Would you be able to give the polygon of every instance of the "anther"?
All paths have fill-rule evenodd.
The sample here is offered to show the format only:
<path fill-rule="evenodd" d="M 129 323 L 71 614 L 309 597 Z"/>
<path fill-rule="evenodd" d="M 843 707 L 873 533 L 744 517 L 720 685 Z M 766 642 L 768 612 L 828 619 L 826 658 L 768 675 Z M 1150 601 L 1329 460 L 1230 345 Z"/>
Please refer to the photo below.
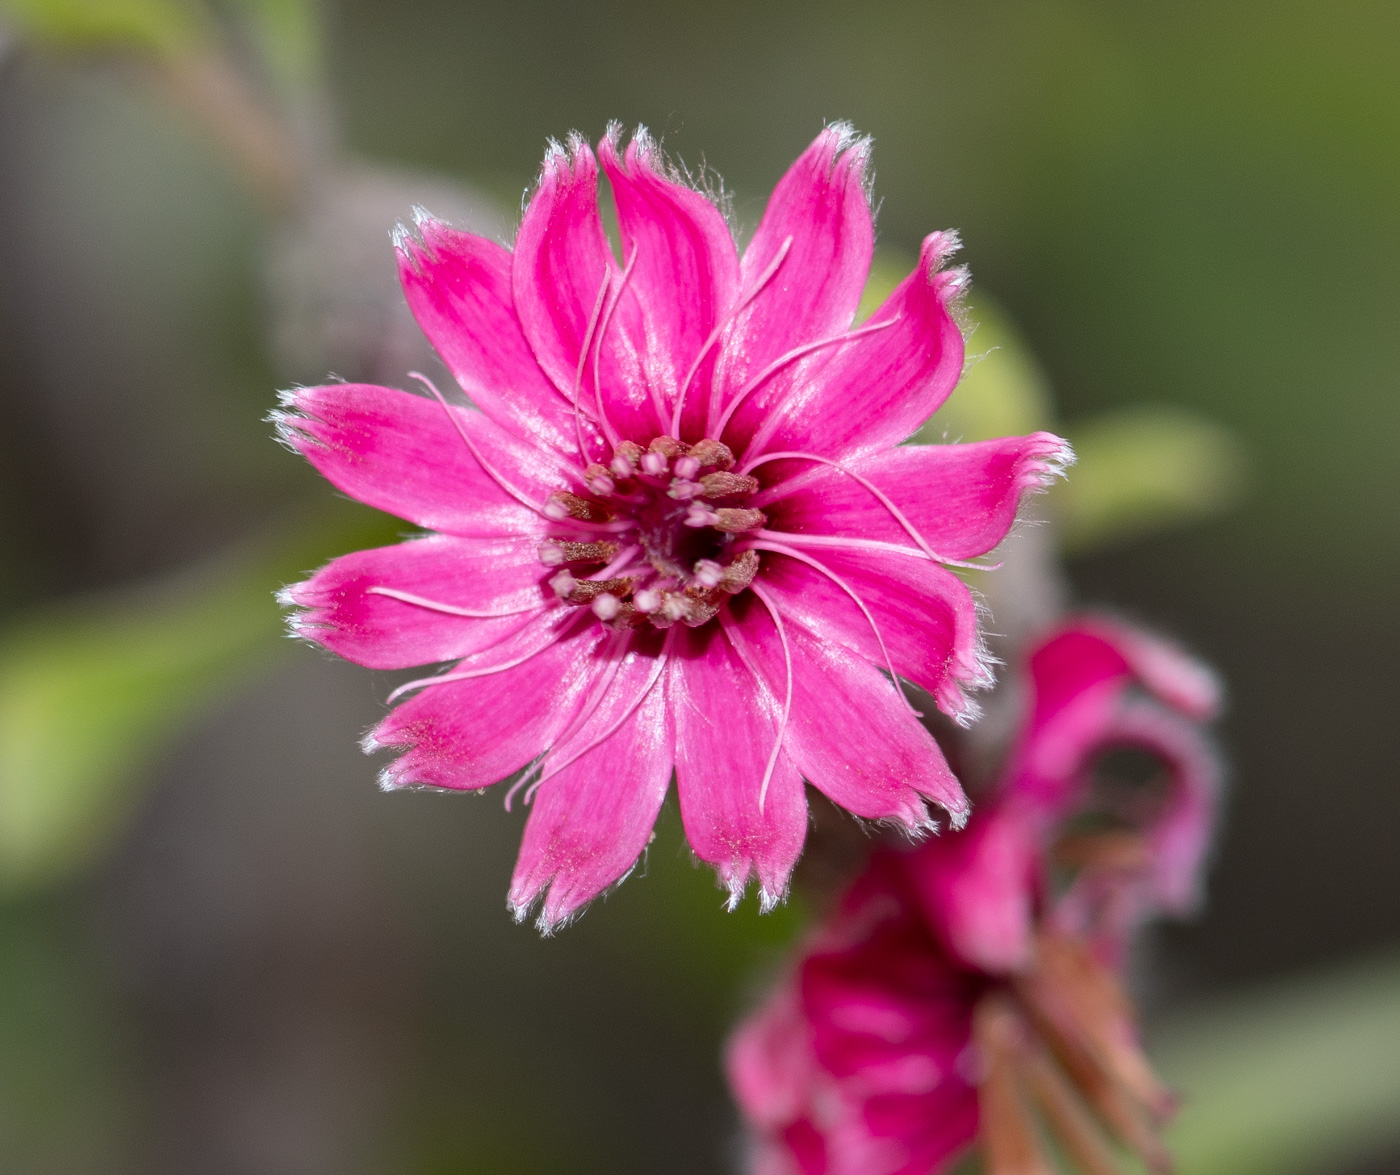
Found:
<path fill-rule="evenodd" d="M 660 609 L 662 602 L 662 595 L 658 590 L 649 588 L 635 593 L 633 597 L 634 606 L 638 612 L 646 614 L 654 613 Z"/>
<path fill-rule="evenodd" d="M 609 621 L 615 618 L 621 610 L 621 601 L 615 596 L 605 592 L 592 601 L 591 609 L 600 620 Z"/>
<path fill-rule="evenodd" d="M 655 476 L 659 476 L 667 472 L 667 459 L 663 454 L 655 452 L 647 452 L 641 458 L 640 465 L 643 472 Z"/>
<path fill-rule="evenodd" d="M 631 477 L 636 471 L 643 452 L 641 446 L 631 441 L 623 440 L 617 446 L 609 466 L 616 476 L 623 478 Z"/>
<path fill-rule="evenodd" d="M 600 504 L 565 491 L 551 493 L 543 509 L 547 517 L 556 520 L 570 518 L 581 521 L 604 522 L 612 520 L 615 516 L 611 510 Z"/>
<path fill-rule="evenodd" d="M 746 508 L 722 508 L 712 512 L 716 518 L 710 525 L 723 533 L 742 533 L 758 529 L 764 526 L 768 520 L 762 511 Z"/>
<path fill-rule="evenodd" d="M 724 470 L 731 469 L 735 462 L 734 456 L 731 450 L 720 441 L 709 439 L 703 439 L 691 447 L 690 454 L 703 466 L 709 466 Z"/>
<path fill-rule="evenodd" d="M 572 589 L 567 598 L 569 603 L 584 604 L 592 602 L 605 593 L 620 599 L 630 594 L 635 581 L 627 576 L 603 580 L 575 580 Z"/>
<path fill-rule="evenodd" d="M 675 593 L 668 592 L 663 594 L 660 613 L 673 622 L 684 619 L 689 614 L 689 602 L 685 597 Z"/>
<path fill-rule="evenodd" d="M 760 558 L 757 551 L 747 550 L 740 554 L 724 569 L 718 586 L 721 591 L 731 595 L 744 591 L 753 582 L 759 568 Z"/>
<path fill-rule="evenodd" d="M 615 542 L 573 542 L 558 540 L 545 540 L 539 544 L 538 553 L 541 562 L 548 566 L 558 566 L 566 562 L 599 563 L 607 563 L 616 556 L 620 548 Z"/>
<path fill-rule="evenodd" d="M 675 475 L 679 478 L 693 481 L 701 468 L 701 462 L 692 455 L 687 455 L 677 459 L 674 466 Z"/>
<path fill-rule="evenodd" d="M 660 454 L 670 461 L 687 454 L 690 447 L 673 437 L 663 435 L 653 438 L 648 447 L 649 452 Z"/>
<path fill-rule="evenodd" d="M 571 572 L 566 569 L 562 569 L 549 579 L 548 583 L 559 598 L 563 599 L 569 597 L 577 582 Z"/>
<path fill-rule="evenodd" d="M 707 497 L 720 497 L 736 495 L 746 495 L 757 491 L 759 483 L 755 477 L 725 472 L 713 472 L 699 479 Z"/>
<path fill-rule="evenodd" d="M 720 516 L 718 512 L 704 503 L 696 501 L 691 503 L 683 520 L 684 525 L 694 528 L 698 528 L 717 525 Z"/>
<path fill-rule="evenodd" d="M 703 559 L 696 562 L 693 568 L 695 581 L 705 588 L 711 589 L 720 585 L 725 569 L 718 563 L 712 560 Z"/>
<path fill-rule="evenodd" d="M 705 492 L 701 484 L 690 480 L 684 480 L 678 476 L 672 480 L 667 492 L 669 497 L 676 500 L 685 501 L 701 496 Z M 683 462 L 691 459 L 681 458 Z"/>
<path fill-rule="evenodd" d="M 613 477 L 608 468 L 600 464 L 594 463 L 587 466 L 584 472 L 585 483 L 591 492 L 605 497 L 610 495 L 615 491 L 616 485 Z"/>

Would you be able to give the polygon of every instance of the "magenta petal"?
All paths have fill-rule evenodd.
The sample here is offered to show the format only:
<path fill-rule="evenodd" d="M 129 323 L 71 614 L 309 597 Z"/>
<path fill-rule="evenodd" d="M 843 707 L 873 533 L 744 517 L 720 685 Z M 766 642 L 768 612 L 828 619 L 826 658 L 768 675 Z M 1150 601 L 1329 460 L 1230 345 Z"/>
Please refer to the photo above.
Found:
<path fill-rule="evenodd" d="M 397 390 L 369 385 L 341 384 L 297 389 L 284 395 L 284 403 L 290 410 L 276 414 L 280 435 L 339 489 L 365 503 L 427 528 L 459 535 L 502 537 L 543 534 L 546 523 L 537 511 L 522 504 L 519 498 L 543 504 L 550 490 L 569 487 L 562 466 L 546 451 L 525 446 L 476 412 L 462 408 L 446 409 L 436 401 Z M 453 423 L 453 418 L 476 445 L 487 465 L 476 457 Z"/>
<path fill-rule="evenodd" d="M 887 651 L 895 672 L 928 692 L 945 712 L 955 717 L 971 718 L 977 712 L 963 690 L 985 688 L 991 681 L 990 667 L 978 644 L 976 605 L 968 587 L 955 575 L 925 558 L 881 551 L 812 550 L 798 552 L 815 560 L 856 594 L 871 614 L 869 619 L 835 579 L 810 565 L 782 555 L 766 555 L 765 578 L 785 615 L 817 636 L 846 645 L 879 669 L 885 668 Z"/>
<path fill-rule="evenodd" d="M 1030 962 L 1033 949 L 1034 904 L 1040 866 L 1040 849 L 1029 826 L 1004 809 L 980 811 L 966 830 L 944 836 L 900 860 L 930 926 L 936 929 L 948 949 L 968 966 L 998 975 L 1013 973 Z"/>
<path fill-rule="evenodd" d="M 480 789 L 491 785 L 526 767 L 563 731 L 600 675 L 595 653 L 606 637 L 594 626 L 576 629 L 537 655 L 505 673 L 428 687 L 394 709 L 366 740 L 366 749 L 393 748 L 406 752 L 382 772 L 381 781 L 386 788 L 419 784 L 458 789 Z M 502 661 L 507 660 L 515 645 L 501 648 Z"/>
<path fill-rule="evenodd" d="M 728 399 L 778 357 L 799 346 L 841 333 L 850 327 L 866 281 L 873 252 L 873 226 L 866 182 L 870 143 L 843 123 L 827 127 L 779 181 L 742 260 L 743 289 L 749 293 L 776 262 L 779 268 L 750 302 L 727 334 L 718 378 L 722 397 Z"/>
<path fill-rule="evenodd" d="M 786 387 L 777 381 L 747 399 L 723 437 L 749 460 L 764 452 L 801 451 L 837 458 L 898 444 L 916 431 L 950 394 L 962 373 L 964 347 L 961 333 L 949 310 L 949 302 L 961 288 L 962 271 L 938 271 L 938 267 L 957 242 L 950 234 L 934 234 L 925 240 L 919 264 L 850 340 L 815 356 L 811 369 L 803 366 Z"/>
<path fill-rule="evenodd" d="M 736 906 L 752 875 L 759 880 L 761 906 L 767 911 L 785 896 L 789 877 L 805 839 L 807 808 L 800 774 L 786 754 L 779 754 L 765 792 L 762 781 L 776 740 L 781 697 L 766 696 L 749 670 L 719 632 L 688 633 L 680 654 L 670 663 L 668 694 L 676 725 L 676 775 L 682 819 L 690 845 L 698 857 L 714 867 Z"/>
<path fill-rule="evenodd" d="M 543 892 L 544 899 L 537 925 L 548 933 L 575 915 L 586 903 L 629 872 L 647 844 L 672 774 L 674 735 L 664 686 L 654 674 L 655 650 L 647 654 L 629 651 L 602 698 L 591 697 L 584 704 L 585 721 L 543 760 L 543 780 L 534 799 L 510 889 L 509 905 L 521 920 Z"/>
<path fill-rule="evenodd" d="M 420 221 L 421 244 L 406 235 L 397 242 L 400 278 L 408 303 L 420 326 L 465 393 L 487 417 L 520 436 L 548 445 L 562 453 L 577 452 L 575 421 L 570 404 L 539 367 L 514 310 L 511 287 L 512 254 L 500 245 L 430 219 Z"/>
<path fill-rule="evenodd" d="M 968 559 L 991 550 L 1008 533 L 1024 495 L 1047 484 L 1072 457 L 1067 443 L 1047 432 L 968 444 L 902 446 L 844 462 L 845 468 L 870 482 L 889 499 L 935 554 L 948 559 Z M 883 502 L 856 478 L 829 466 L 810 465 L 799 471 L 799 462 L 782 462 L 795 473 L 758 498 L 756 504 L 767 511 L 772 529 L 818 535 L 852 535 L 916 549 L 916 540 Z"/>
<path fill-rule="evenodd" d="M 437 534 L 389 547 L 360 551 L 335 559 L 306 581 L 285 589 L 283 600 L 306 610 L 291 620 L 295 632 L 358 664 L 381 669 L 394 669 L 462 658 L 491 646 L 517 630 L 546 608 L 559 606 L 545 585 L 534 539 L 467 540 Z"/>
<path fill-rule="evenodd" d="M 517 235 L 512 270 L 513 302 L 523 330 L 542 369 L 568 399 L 571 395 L 580 356 L 602 283 L 617 268 L 606 239 L 598 207 L 598 168 L 591 149 L 581 138 L 572 137 L 567 152 L 554 143 L 546 156 L 539 184 L 526 209 Z"/>
<path fill-rule="evenodd" d="M 901 699 L 894 685 L 876 668 L 838 644 L 819 639 L 797 624 L 786 625 L 793 670 L 793 700 L 783 746 L 804 777 L 832 800 L 860 817 L 895 820 L 914 830 L 930 826 L 925 798 L 943 807 L 955 824 L 962 824 L 970 805 L 936 743 Z M 742 613 L 735 607 L 736 622 L 731 628 L 742 651 L 759 667 L 775 697 L 783 698 L 786 680 L 783 647 L 771 618 L 754 601 Z"/>
<path fill-rule="evenodd" d="M 640 304 L 645 352 L 642 361 L 648 386 L 661 399 L 666 411 L 667 432 L 680 390 L 710 336 L 735 299 L 739 282 L 739 264 L 732 236 L 720 211 L 701 193 L 662 174 L 662 163 L 655 143 L 641 130 L 619 157 L 617 126 L 599 146 L 599 157 L 613 189 L 624 259 L 635 257 L 628 288 Z M 713 348 L 687 385 L 687 410 L 680 435 L 700 439 L 714 360 Z"/>

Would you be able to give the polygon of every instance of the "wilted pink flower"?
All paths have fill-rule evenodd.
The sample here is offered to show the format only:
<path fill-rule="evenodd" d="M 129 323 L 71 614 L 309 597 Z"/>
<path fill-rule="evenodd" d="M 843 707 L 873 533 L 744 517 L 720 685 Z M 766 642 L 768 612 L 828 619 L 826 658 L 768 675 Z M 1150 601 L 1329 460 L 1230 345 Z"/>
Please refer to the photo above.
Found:
<path fill-rule="evenodd" d="M 1033 1103 L 1066 1150 L 1089 1175 L 1119 1170 L 1108 1135 L 1160 1170 L 1167 1160 L 1156 1131 L 1173 1104 L 1139 1051 L 1132 1009 L 1115 976 L 1128 930 L 1148 912 L 1187 910 L 1194 899 L 1214 808 L 1217 772 L 1197 724 L 1215 709 L 1215 689 L 1209 674 L 1167 645 L 1105 620 L 1074 622 L 1041 646 L 1031 660 L 1034 704 L 999 794 L 968 828 L 907 851 L 880 851 L 809 945 L 797 968 L 731 1040 L 727 1062 L 733 1089 L 756 1134 L 755 1175 L 927 1175 L 944 1170 L 979 1137 L 987 1175 L 1047 1172 L 1028 1113 Z M 1147 751 L 1161 762 L 1165 777 L 1129 802 L 1090 771 L 1103 752 L 1125 746 Z"/>
<path fill-rule="evenodd" d="M 595 155 L 580 137 L 550 149 L 512 250 L 424 217 L 396 239 L 402 282 L 416 318 L 477 411 L 389 388 L 340 384 L 290 392 L 281 434 L 342 491 L 433 532 L 397 546 L 347 555 L 286 592 L 297 632 L 360 664 L 389 669 L 451 661 L 449 670 L 399 688 L 394 697 L 416 690 L 366 740 L 404 753 L 384 771 L 383 784 L 478 789 L 520 772 L 534 800 L 509 898 L 519 917 L 544 893 L 541 927 L 553 927 L 630 870 L 644 848 L 674 770 L 686 836 L 737 900 L 755 875 L 765 908 L 780 899 L 805 837 L 804 778 L 857 816 L 930 828 L 929 800 L 961 824 L 968 802 L 896 681 L 909 680 L 957 718 L 972 713 L 964 691 L 987 683 L 971 594 L 945 566 L 987 552 L 1008 532 L 1023 493 L 1044 483 L 1069 456 L 1065 443 L 1048 433 L 966 445 L 900 446 L 947 397 L 962 372 L 963 341 L 949 310 L 966 274 L 939 268 L 957 244 L 950 232 L 927 237 L 917 267 L 863 326 L 851 326 L 872 255 L 872 222 L 864 175 L 870 145 L 843 126 L 825 130 L 780 182 L 742 258 L 719 208 L 670 169 L 643 131 L 624 148 L 614 127 Z M 623 260 L 613 257 L 599 213 L 599 159 L 615 200 Z"/>

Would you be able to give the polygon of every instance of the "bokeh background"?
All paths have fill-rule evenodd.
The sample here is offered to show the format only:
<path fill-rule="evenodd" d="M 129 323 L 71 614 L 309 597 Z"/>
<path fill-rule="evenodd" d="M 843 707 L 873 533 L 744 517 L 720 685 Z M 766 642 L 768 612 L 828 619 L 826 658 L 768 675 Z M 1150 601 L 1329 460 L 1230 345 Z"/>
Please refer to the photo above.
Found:
<path fill-rule="evenodd" d="M 958 433 L 1047 422 L 1076 441 L 1084 462 L 1043 507 L 1077 601 L 1111 606 L 1176 634 L 1223 672 L 1232 702 L 1221 734 L 1234 781 L 1205 913 L 1147 944 L 1140 991 L 1165 1067 L 1192 1093 L 1178 1139 L 1183 1173 L 1370 1175 L 1400 1171 L 1400 720 L 1400 478 L 1400 9 L 1386 0 L 1242 0 L 592 4 L 433 0 L 4 0 L 0 24 L 0 1170 L 22 1172 L 481 1175 L 730 1171 L 740 1152 L 717 1061 L 722 1035 L 803 924 L 805 905 L 725 916 L 709 875 L 692 867 L 669 808 L 644 870 L 555 940 L 510 923 L 502 900 L 522 820 L 495 796 L 382 795 L 354 741 L 381 711 L 392 681 L 283 640 L 271 591 L 339 551 L 392 539 L 404 526 L 342 501 L 269 437 L 276 388 L 335 374 L 394 382 L 428 358 L 397 300 L 387 231 L 418 202 L 457 224 L 508 237 L 548 136 L 646 122 L 681 159 L 723 175 L 738 232 L 754 227 L 772 183 L 827 120 L 848 119 L 874 138 L 882 274 L 909 260 L 927 230 L 960 228 L 990 355 L 949 407 Z"/>

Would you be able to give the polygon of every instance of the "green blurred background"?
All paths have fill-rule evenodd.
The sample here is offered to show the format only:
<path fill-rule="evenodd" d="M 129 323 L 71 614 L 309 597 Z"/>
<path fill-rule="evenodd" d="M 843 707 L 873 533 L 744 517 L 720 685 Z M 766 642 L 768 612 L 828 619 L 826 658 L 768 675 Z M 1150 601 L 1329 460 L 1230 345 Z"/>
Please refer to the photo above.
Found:
<path fill-rule="evenodd" d="M 1151 938 L 1140 987 L 1167 1070 L 1193 1092 L 1177 1138 L 1184 1173 L 1373 1175 L 1400 1170 L 1399 608 L 1400 531 L 1400 7 L 1383 1 L 1072 2 L 585 4 L 408 0 L 7 0 L 0 4 L 0 1109 L 0 1170 L 27 1172 L 395 1173 L 437 1175 L 726 1171 L 740 1154 L 716 1059 L 723 1032 L 802 924 L 800 902 L 763 921 L 750 908 L 726 917 L 708 874 L 692 868 L 669 809 L 645 870 L 555 941 L 509 923 L 502 900 L 521 821 L 489 796 L 380 795 L 354 738 L 377 717 L 391 681 L 283 641 L 270 591 L 339 551 L 392 539 L 404 526 L 343 502 L 268 437 L 274 388 L 335 373 L 400 382 L 423 348 L 396 299 L 387 231 L 416 202 L 481 231 L 507 235 L 549 136 L 645 121 L 675 155 L 723 175 L 739 233 L 753 229 L 771 185 L 825 121 L 844 117 L 874 136 L 881 275 L 913 256 L 925 231 L 957 226 L 974 276 L 975 351 L 995 349 L 935 426 L 965 437 L 1045 424 L 1069 434 L 1084 461 L 1044 505 L 1079 601 L 1110 605 L 1175 633 L 1222 669 L 1232 699 L 1222 737 L 1235 777 L 1206 912 Z"/>

